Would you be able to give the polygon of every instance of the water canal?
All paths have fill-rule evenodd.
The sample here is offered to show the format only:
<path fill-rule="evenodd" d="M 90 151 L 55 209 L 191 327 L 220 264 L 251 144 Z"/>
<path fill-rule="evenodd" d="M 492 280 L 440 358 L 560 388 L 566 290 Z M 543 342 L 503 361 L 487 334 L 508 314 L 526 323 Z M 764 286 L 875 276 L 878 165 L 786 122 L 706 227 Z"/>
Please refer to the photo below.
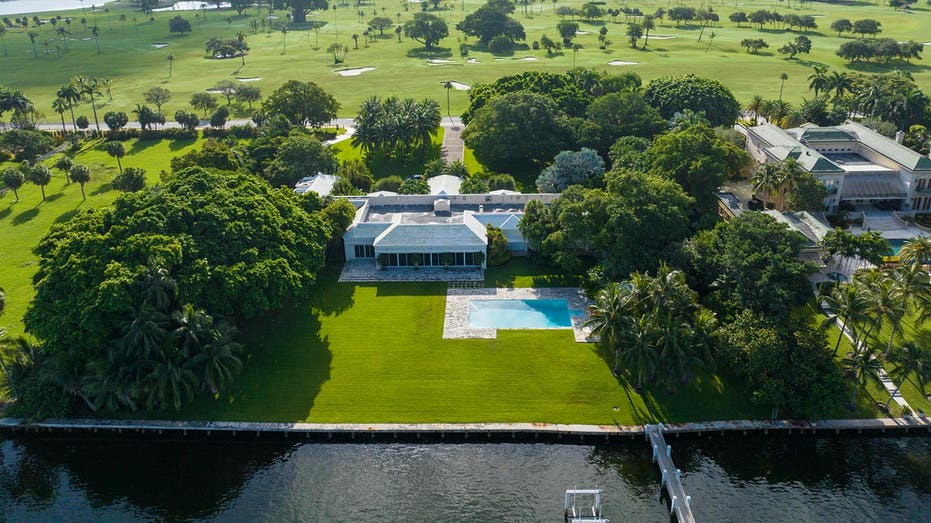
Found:
<path fill-rule="evenodd" d="M 515 521 L 562 521 L 562 495 L 565 488 L 598 486 L 606 491 L 606 514 L 614 521 L 668 521 L 667 501 L 660 496 L 659 478 L 646 444 L 639 439 L 603 445 L 511 444 L 311 444 L 280 441 L 81 439 L 35 438 L 0 439 L 0 513 L 9 521 L 123 521 L 130 520 L 211 521 L 425 521 L 458 522 Z M 693 509 L 699 521 L 931 521 L 931 437 L 862 437 L 758 436 L 671 438 L 677 465 L 685 472 L 683 483 L 693 498 Z"/>

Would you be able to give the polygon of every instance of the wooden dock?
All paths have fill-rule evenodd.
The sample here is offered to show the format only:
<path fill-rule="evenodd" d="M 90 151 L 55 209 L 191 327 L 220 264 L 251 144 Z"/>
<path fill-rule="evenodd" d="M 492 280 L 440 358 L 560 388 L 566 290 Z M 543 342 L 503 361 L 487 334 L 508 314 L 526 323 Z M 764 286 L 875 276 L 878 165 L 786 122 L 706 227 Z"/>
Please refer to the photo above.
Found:
<path fill-rule="evenodd" d="M 692 523 L 696 521 L 691 509 L 691 498 L 686 493 L 681 482 L 681 471 L 675 467 L 671 454 L 671 446 L 666 444 L 663 434 L 663 424 L 645 425 L 645 433 L 652 447 L 653 455 L 653 461 L 657 463 L 662 475 L 662 484 L 666 489 L 671 501 L 671 513 L 675 514 L 679 523 Z"/>

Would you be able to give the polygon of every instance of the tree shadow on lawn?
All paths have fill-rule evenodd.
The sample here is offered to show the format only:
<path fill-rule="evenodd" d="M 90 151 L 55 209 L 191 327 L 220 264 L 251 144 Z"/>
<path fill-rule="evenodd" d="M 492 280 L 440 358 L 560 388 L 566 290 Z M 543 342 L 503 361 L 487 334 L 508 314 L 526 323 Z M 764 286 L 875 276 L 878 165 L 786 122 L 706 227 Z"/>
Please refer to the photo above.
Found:
<path fill-rule="evenodd" d="M 0 210 L 0 220 L 4 219 L 9 216 L 12 212 L 13 203 L 8 206 L 2 210 Z"/>
<path fill-rule="evenodd" d="M 405 55 L 409 58 L 418 58 L 423 59 L 438 58 L 442 58 L 446 59 L 452 57 L 452 52 L 450 48 L 439 47 L 429 50 L 428 49 L 421 47 L 409 50 Z"/>
<path fill-rule="evenodd" d="M 338 279 L 342 264 L 335 266 L 329 266 L 319 273 L 317 277 L 317 283 L 311 291 L 313 295 L 309 305 L 312 310 L 327 316 L 340 314 L 352 308 L 354 304 L 355 285 L 346 283 L 338 283 Z"/>
<path fill-rule="evenodd" d="M 20 213 L 13 217 L 11 221 L 13 225 L 21 225 L 32 220 L 37 217 L 40 211 L 38 207 L 33 208 Z"/>
<path fill-rule="evenodd" d="M 176 140 L 172 140 L 169 144 L 169 150 L 173 151 L 177 151 L 185 148 L 197 142 L 195 139 L 178 139 Z"/>
<path fill-rule="evenodd" d="M 130 149 L 125 152 L 127 156 L 140 153 L 145 150 L 158 144 L 161 140 L 157 138 L 147 140 L 139 139 L 134 143 Z M 102 145 L 99 147 L 101 150 L 105 150 L 105 145 Z"/>
<path fill-rule="evenodd" d="M 178 419 L 204 419 L 240 421 L 301 422 L 306 420 L 324 383 L 330 379 L 332 355 L 328 338 L 321 336 L 321 324 L 318 316 L 307 307 L 295 307 L 274 312 L 255 318 L 241 326 L 242 340 L 245 350 L 242 356 L 244 370 L 235 380 L 230 391 L 215 398 L 203 397 L 174 417 Z"/>
<path fill-rule="evenodd" d="M 99 186 L 93 191 L 89 194 L 96 196 L 108 192 L 112 190 L 112 183 L 108 182 Z"/>

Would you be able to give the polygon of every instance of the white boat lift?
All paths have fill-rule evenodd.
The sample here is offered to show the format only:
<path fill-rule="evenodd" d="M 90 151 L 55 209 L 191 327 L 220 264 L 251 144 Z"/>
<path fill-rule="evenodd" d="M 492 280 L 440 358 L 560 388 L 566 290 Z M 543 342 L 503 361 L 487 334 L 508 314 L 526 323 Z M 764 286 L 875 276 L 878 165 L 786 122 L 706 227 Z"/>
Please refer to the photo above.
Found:
<path fill-rule="evenodd" d="M 603 491 L 599 489 L 570 489 L 565 491 L 565 521 L 568 523 L 609 523 L 609 520 L 602 515 L 602 497 Z"/>

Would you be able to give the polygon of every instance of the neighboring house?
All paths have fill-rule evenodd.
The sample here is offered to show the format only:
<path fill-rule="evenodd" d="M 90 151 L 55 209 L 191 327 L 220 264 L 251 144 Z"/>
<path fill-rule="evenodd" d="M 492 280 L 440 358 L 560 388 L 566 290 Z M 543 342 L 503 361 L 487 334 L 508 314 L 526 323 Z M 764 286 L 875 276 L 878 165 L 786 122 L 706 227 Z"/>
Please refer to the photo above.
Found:
<path fill-rule="evenodd" d="M 460 190 L 459 190 L 463 180 L 459 177 L 450 175 L 440 175 L 429 178 L 426 180 L 430 188 L 430 194 L 439 195 L 456 195 L 460 194 Z"/>
<path fill-rule="evenodd" d="M 824 203 L 826 210 L 835 211 L 843 204 L 850 207 L 877 206 L 888 210 L 909 211 L 923 211 L 931 209 L 931 159 L 906 147 L 896 140 L 892 140 L 860 124 L 849 121 L 841 126 L 821 127 L 808 124 L 804 126 L 785 130 L 771 124 L 739 128 L 747 137 L 747 150 L 757 161 L 773 163 L 794 157 L 802 168 L 816 176 L 828 188 L 829 194 Z"/>
<path fill-rule="evenodd" d="M 303 178 L 295 185 L 294 192 L 298 194 L 303 194 L 308 191 L 317 193 L 321 197 L 330 195 L 334 185 L 338 179 L 337 176 L 318 173 L 317 175 Z"/>
<path fill-rule="evenodd" d="M 476 258 L 475 253 L 486 253 L 487 247 L 486 225 L 490 225 L 501 228 L 514 254 L 526 254 L 527 243 L 517 227 L 526 204 L 529 200 L 539 200 L 549 204 L 559 194 L 470 194 L 466 195 L 386 195 L 349 198 L 357 207 L 356 217 L 343 236 L 346 260 L 375 259 L 384 253 L 387 267 L 424 266 L 442 266 L 451 261 L 451 266 L 484 266 L 484 257 Z"/>

